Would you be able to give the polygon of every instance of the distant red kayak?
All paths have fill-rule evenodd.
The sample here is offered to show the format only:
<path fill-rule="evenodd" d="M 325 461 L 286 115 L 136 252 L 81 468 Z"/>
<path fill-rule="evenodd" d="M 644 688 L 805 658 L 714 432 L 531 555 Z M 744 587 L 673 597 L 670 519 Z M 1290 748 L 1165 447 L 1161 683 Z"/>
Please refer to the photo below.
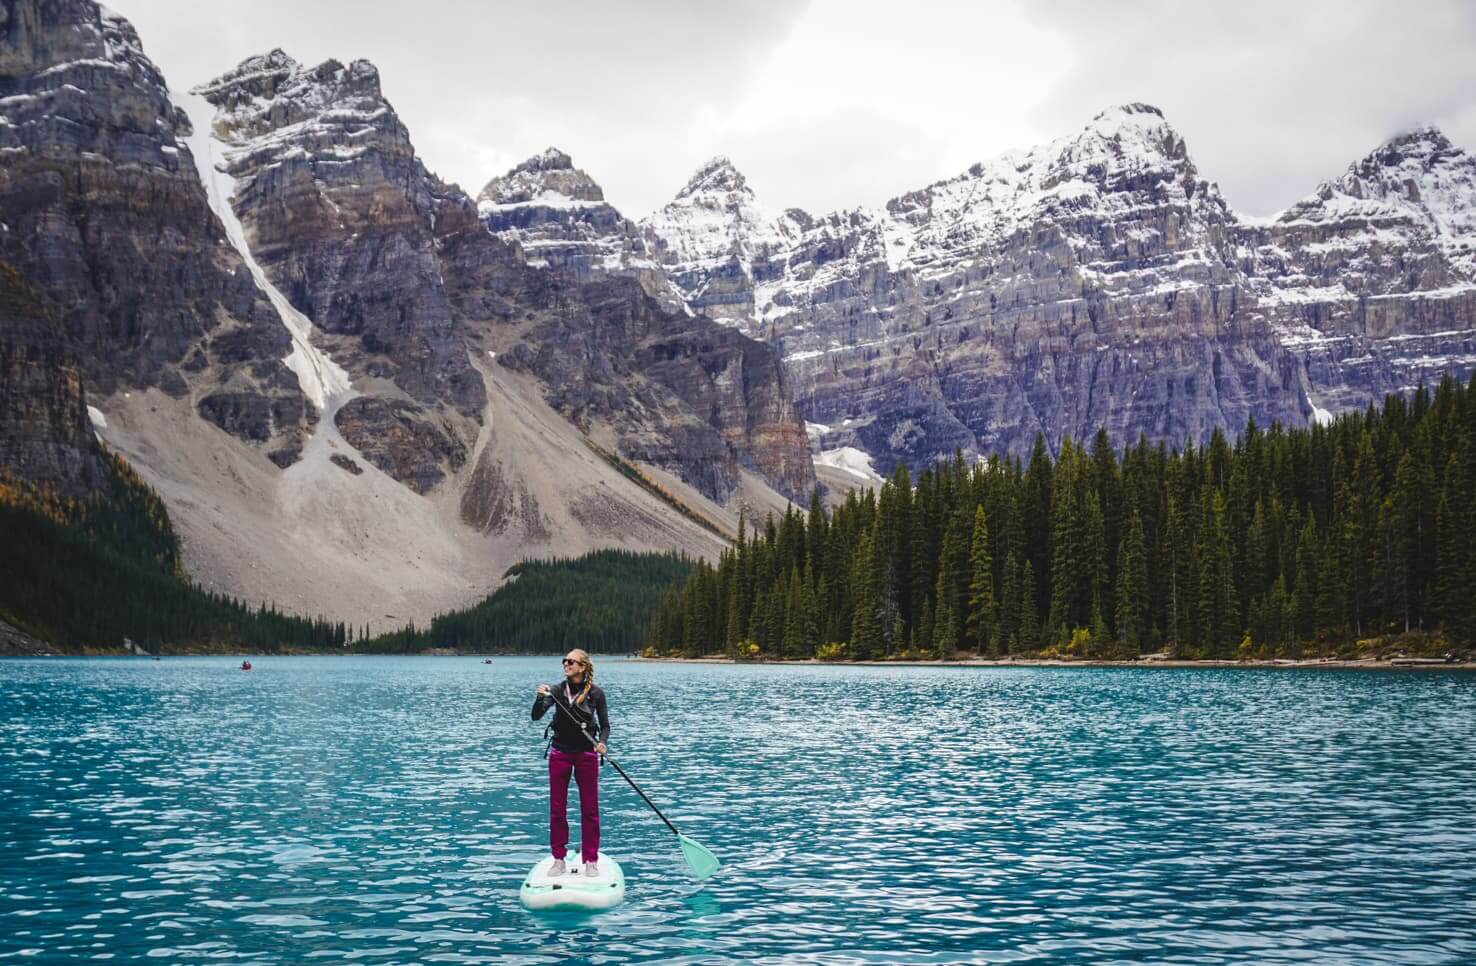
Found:
<path fill-rule="evenodd" d="M 240 669 L 244 671 L 249 671 L 253 668 L 249 660 L 243 660 Z"/>

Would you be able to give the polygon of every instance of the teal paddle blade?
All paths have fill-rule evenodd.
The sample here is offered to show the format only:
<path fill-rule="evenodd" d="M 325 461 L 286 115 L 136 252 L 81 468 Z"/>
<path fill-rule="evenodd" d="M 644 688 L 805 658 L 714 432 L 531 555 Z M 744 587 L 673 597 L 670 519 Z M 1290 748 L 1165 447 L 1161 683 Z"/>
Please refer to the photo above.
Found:
<path fill-rule="evenodd" d="M 684 857 L 695 878 L 701 881 L 713 875 L 720 867 L 720 863 L 716 856 L 704 846 L 683 834 L 677 833 Z"/>

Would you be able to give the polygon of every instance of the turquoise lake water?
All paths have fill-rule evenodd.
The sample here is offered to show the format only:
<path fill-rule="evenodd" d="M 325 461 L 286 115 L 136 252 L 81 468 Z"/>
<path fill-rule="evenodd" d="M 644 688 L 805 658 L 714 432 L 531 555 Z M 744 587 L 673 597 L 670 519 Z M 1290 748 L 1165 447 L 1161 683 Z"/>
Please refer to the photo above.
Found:
<path fill-rule="evenodd" d="M 546 850 L 546 790 L 541 729 L 527 718 L 536 683 L 558 679 L 556 659 L 260 658 L 248 674 L 232 658 L 0 660 L 0 959 L 184 962 L 996 962 L 1476 962 L 1476 676 L 1448 673 L 1089 669 L 774 668 L 597 661 L 613 715 L 612 753 L 680 827 L 723 857 L 726 868 L 702 887 L 687 879 L 671 834 L 608 767 L 601 773 L 605 850 L 625 865 L 629 898 L 619 909 L 587 917 L 527 913 L 516 899 L 521 876 Z"/>

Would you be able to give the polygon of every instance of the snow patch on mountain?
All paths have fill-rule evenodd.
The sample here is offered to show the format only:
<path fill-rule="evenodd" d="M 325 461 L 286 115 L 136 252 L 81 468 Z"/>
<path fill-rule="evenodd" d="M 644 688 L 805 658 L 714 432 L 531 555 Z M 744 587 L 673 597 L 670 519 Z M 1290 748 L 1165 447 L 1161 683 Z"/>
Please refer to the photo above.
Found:
<path fill-rule="evenodd" d="M 212 124 L 195 122 L 183 146 L 189 148 L 206 189 L 210 207 L 221 220 L 229 241 L 242 257 L 258 287 L 269 299 L 292 338 L 292 350 L 283 361 L 296 375 L 303 392 L 321 412 L 326 411 L 332 402 L 351 392 L 350 379 L 347 371 L 311 342 L 314 329 L 311 320 L 298 311 L 271 281 L 255 258 L 246 239 L 244 230 L 231 202 L 237 191 L 236 181 L 215 161 L 225 149 L 212 135 Z M 216 111 L 201 94 L 174 96 L 175 106 L 197 118 L 212 118 Z"/>
<path fill-rule="evenodd" d="M 875 470 L 871 455 L 855 447 L 846 446 L 822 451 L 814 457 L 815 464 L 842 470 L 866 481 L 880 483 L 884 479 Z"/>
<path fill-rule="evenodd" d="M 1312 251 L 1359 247 L 1384 248 L 1408 243 L 1410 232 L 1426 232 L 1467 281 L 1476 281 L 1476 157 L 1454 145 L 1435 127 L 1422 127 L 1394 138 L 1351 166 L 1340 178 L 1323 183 L 1316 192 L 1282 213 L 1274 222 L 1280 228 L 1318 227 L 1341 223 L 1358 223 L 1362 231 L 1323 243 Z"/>

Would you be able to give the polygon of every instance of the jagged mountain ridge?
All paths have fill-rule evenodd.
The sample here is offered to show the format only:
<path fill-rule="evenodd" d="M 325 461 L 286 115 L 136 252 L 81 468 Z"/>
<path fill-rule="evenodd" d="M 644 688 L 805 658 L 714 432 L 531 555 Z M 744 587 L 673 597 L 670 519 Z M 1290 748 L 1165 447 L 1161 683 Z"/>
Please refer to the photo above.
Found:
<path fill-rule="evenodd" d="M 1261 223 L 1234 213 L 1193 164 L 1183 139 L 1154 107 L 1128 104 L 1102 113 L 1076 135 L 979 164 L 963 174 L 891 200 L 882 210 L 855 209 L 819 217 L 766 210 L 725 158 L 706 164 L 672 203 L 641 222 L 670 277 L 694 304 L 717 300 L 729 308 L 723 318 L 782 347 L 802 410 L 828 449 L 858 445 L 884 469 L 897 459 L 922 465 L 953 450 L 1024 452 L 1038 430 L 1053 443 L 1105 427 L 1118 438 L 1202 439 L 1216 428 L 1238 431 L 1248 416 L 1299 424 L 1476 364 L 1472 341 L 1470 157 L 1433 131 L 1392 141 L 1277 219 Z M 1335 257 L 1339 246 L 1351 246 L 1353 262 Z M 1413 258 L 1424 268 L 1400 276 Z"/>
<path fill-rule="evenodd" d="M 672 469 L 711 498 L 726 500 L 738 486 L 740 466 L 754 469 L 785 495 L 802 499 L 813 485 L 802 426 L 789 405 L 780 368 L 762 361 L 772 352 L 710 322 L 660 307 L 637 284 L 622 288 L 617 278 L 589 283 L 576 272 L 553 272 L 477 226 L 488 219 L 459 188 L 434 178 L 415 155 L 406 130 L 380 90 L 377 70 L 365 61 L 302 67 L 280 50 L 252 59 L 198 90 L 218 108 L 214 132 L 229 146 L 224 167 L 238 181 L 232 203 L 264 268 L 295 306 L 328 332 L 350 334 L 385 355 L 413 360 L 442 383 L 402 378 L 409 365 L 393 370 L 393 378 L 418 404 L 440 399 L 466 416 L 475 416 L 480 400 L 460 396 L 449 359 L 464 367 L 467 340 L 475 337 L 506 364 L 520 365 L 546 381 L 549 401 L 586 427 L 607 423 L 624 454 Z M 578 203 L 597 212 L 599 188 L 573 170 L 566 156 L 546 155 L 510 175 L 506 192 L 489 185 L 483 199 L 505 198 L 526 212 L 530 177 L 556 178 Z M 360 449 L 386 436 L 399 403 L 352 401 L 339 411 L 339 426 Z M 442 411 L 448 446 L 435 449 L 453 471 L 476 433 L 457 429 Z M 410 326 L 418 341 L 408 353 L 395 351 L 396 327 Z M 376 377 L 375 362 L 348 356 L 345 365 Z M 394 468 L 407 461 L 388 454 L 377 465 Z M 426 437 L 423 424 L 406 442 Z M 409 459 L 412 473 L 424 459 Z"/>

